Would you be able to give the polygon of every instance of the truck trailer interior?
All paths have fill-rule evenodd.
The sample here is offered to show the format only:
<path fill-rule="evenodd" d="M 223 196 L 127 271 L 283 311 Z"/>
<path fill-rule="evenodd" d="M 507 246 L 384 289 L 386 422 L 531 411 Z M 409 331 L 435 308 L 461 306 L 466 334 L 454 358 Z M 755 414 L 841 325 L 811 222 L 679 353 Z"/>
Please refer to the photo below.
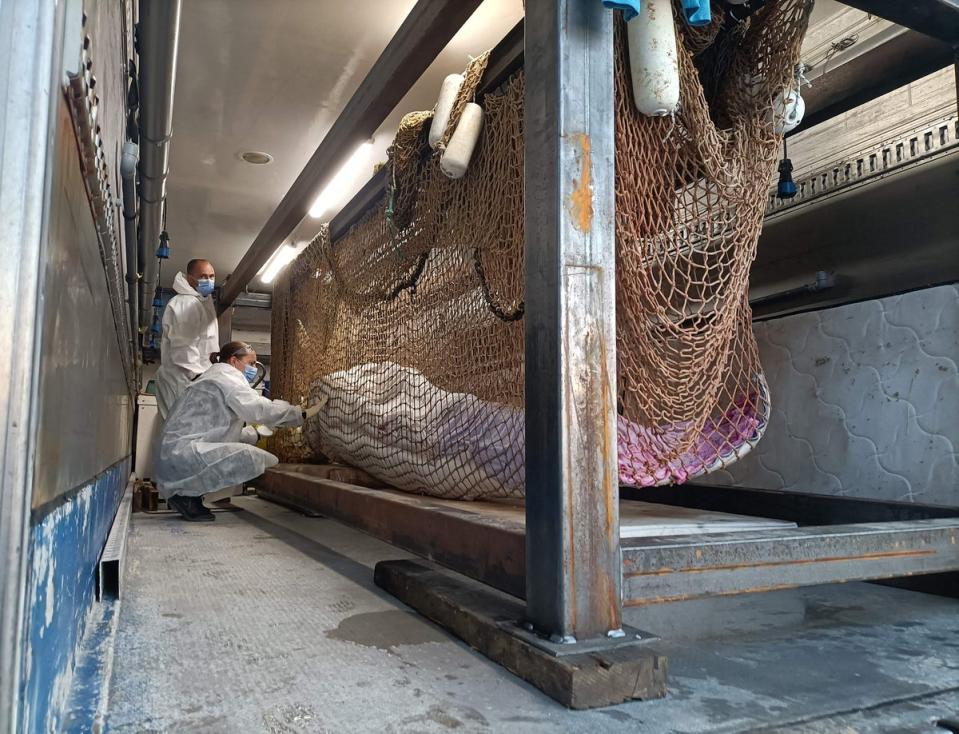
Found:
<path fill-rule="evenodd" d="M 10 732 L 322 732 L 959 733 L 959 0 L 22 0 L 0 0 L 0 678 L 0 729 Z"/>

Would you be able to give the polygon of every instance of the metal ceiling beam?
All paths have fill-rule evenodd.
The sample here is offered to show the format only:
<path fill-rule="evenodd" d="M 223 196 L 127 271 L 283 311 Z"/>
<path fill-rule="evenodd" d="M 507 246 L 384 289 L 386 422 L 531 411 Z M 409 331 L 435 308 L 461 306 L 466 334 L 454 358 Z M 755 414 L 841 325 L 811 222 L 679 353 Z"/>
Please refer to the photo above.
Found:
<path fill-rule="evenodd" d="M 839 0 L 847 5 L 933 37 L 950 44 L 959 43 L 959 0 Z"/>
<path fill-rule="evenodd" d="M 480 102 L 484 95 L 497 88 L 523 65 L 524 39 L 524 24 L 522 19 L 501 41 L 490 53 L 490 58 L 476 97 Z M 387 168 L 383 167 L 368 181 L 330 222 L 330 240 L 335 242 L 347 233 L 350 227 L 358 221 L 370 208 L 378 203 L 383 195 L 387 181 Z"/>
<path fill-rule="evenodd" d="M 419 0 L 350 100 L 291 187 L 261 230 L 221 291 L 219 309 L 224 310 L 231 305 L 277 248 L 294 230 L 305 217 L 314 199 L 361 143 L 369 139 L 480 4 L 481 0 Z"/>
<path fill-rule="evenodd" d="M 811 69 L 805 74 L 812 84 L 802 91 L 806 109 L 802 125 L 789 135 L 792 136 L 945 67 L 953 63 L 953 49 L 948 45 L 914 30 L 892 27 L 845 52 L 834 60 Z"/>

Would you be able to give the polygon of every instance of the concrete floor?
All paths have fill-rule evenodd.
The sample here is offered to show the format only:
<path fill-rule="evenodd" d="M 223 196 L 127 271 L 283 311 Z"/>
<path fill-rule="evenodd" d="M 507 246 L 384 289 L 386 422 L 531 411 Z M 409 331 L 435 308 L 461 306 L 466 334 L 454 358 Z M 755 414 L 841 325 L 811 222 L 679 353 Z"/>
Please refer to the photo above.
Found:
<path fill-rule="evenodd" d="M 218 513 L 216 524 L 188 524 L 170 515 L 133 515 L 107 722 L 112 732 L 622 732 L 660 734 L 668 732 L 946 732 L 934 722 L 959 715 L 959 602 L 866 584 L 852 584 L 628 610 L 626 622 L 662 635 L 670 663 L 670 694 L 668 699 L 586 712 L 569 712 L 376 589 L 371 578 L 375 561 L 408 555 L 330 520 L 310 518 L 254 498 L 238 498 L 243 511 Z"/>

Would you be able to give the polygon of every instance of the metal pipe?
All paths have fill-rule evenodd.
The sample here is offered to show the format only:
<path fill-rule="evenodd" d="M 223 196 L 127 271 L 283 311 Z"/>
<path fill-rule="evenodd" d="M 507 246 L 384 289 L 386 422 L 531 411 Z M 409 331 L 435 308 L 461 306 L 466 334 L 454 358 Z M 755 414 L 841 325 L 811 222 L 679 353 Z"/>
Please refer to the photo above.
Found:
<path fill-rule="evenodd" d="M 120 165 L 122 188 L 126 268 L 127 298 L 134 358 L 137 354 L 139 337 L 139 295 L 137 286 L 140 279 L 138 270 L 137 219 L 136 172 L 139 156 L 139 150 L 137 144 L 131 141 L 126 141 L 123 146 Z"/>
<path fill-rule="evenodd" d="M 140 291 L 140 326 L 147 327 L 150 321 L 152 300 L 157 284 L 159 270 L 158 261 L 154 254 L 163 222 L 169 154 L 169 143 L 172 132 L 173 102 L 181 0 L 141 0 L 139 29 L 140 49 L 140 112 L 139 116 L 140 146 L 139 176 L 140 212 L 138 258 L 143 274 Z"/>
<path fill-rule="evenodd" d="M 294 230 L 305 217 L 314 199 L 348 159 L 357 145 L 368 140 L 479 5 L 481 0 L 419 0 L 341 113 L 289 190 L 269 218 L 221 290 L 218 307 L 221 312 L 231 305 L 277 248 Z"/>
<path fill-rule="evenodd" d="M 755 307 L 769 303 L 818 292 L 831 289 L 835 286 L 835 279 L 834 275 L 823 271 L 817 271 L 813 282 L 794 288 L 765 295 L 750 300 L 750 306 Z"/>

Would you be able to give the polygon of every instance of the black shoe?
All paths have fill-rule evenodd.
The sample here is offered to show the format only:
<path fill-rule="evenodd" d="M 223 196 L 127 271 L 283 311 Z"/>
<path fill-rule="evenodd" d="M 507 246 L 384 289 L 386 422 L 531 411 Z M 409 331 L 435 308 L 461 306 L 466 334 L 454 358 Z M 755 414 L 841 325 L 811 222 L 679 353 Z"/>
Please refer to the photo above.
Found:
<path fill-rule="evenodd" d="M 215 521 L 215 516 L 211 509 L 206 506 L 203 502 L 203 497 L 193 497 L 194 504 L 196 512 L 200 515 L 199 519 L 202 521 Z"/>
<path fill-rule="evenodd" d="M 202 505 L 202 500 L 198 497 L 190 497 L 178 495 L 173 495 L 167 499 L 167 504 L 171 507 L 179 512 L 183 518 L 189 521 L 213 521 L 215 518 L 212 512 Z"/>

